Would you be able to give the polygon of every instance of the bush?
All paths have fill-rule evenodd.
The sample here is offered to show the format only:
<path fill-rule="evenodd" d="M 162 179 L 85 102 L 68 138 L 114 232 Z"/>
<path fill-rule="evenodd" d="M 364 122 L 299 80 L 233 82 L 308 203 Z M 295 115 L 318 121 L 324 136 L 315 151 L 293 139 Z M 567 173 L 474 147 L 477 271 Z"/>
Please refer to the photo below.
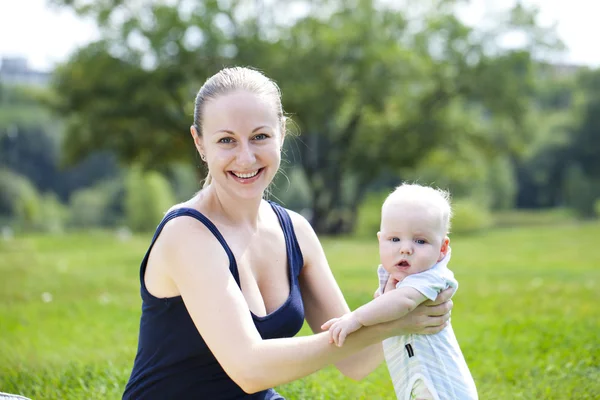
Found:
<path fill-rule="evenodd" d="M 490 197 L 490 205 L 493 210 L 506 210 L 510 209 L 514 206 L 517 189 L 517 185 L 513 166 L 508 157 L 502 157 L 498 156 L 490 161 L 487 179 L 488 193 Z"/>
<path fill-rule="evenodd" d="M 35 224 L 36 229 L 55 233 L 62 232 L 69 218 L 69 211 L 60 201 L 55 193 L 49 193 L 41 196 L 39 217 Z"/>
<path fill-rule="evenodd" d="M 595 216 L 598 218 L 600 218 L 600 198 L 595 202 L 594 206 Z"/>
<path fill-rule="evenodd" d="M 484 207 L 478 202 L 472 199 L 458 199 L 453 201 L 452 205 L 453 215 L 451 223 L 451 233 L 456 234 L 467 234 L 472 233 L 490 228 L 493 223 L 492 215 L 488 209 Z"/>
<path fill-rule="evenodd" d="M 145 172 L 135 167 L 128 172 L 125 187 L 125 215 L 128 227 L 134 231 L 147 231 L 155 229 L 167 210 L 175 203 L 173 192 L 167 180 L 156 171 Z"/>
<path fill-rule="evenodd" d="M 369 193 L 359 207 L 358 210 L 357 220 L 354 235 L 361 237 L 373 239 L 376 235 L 380 228 L 381 216 L 381 210 L 383 203 L 392 190 L 393 189 L 382 191 Z"/>
<path fill-rule="evenodd" d="M 55 232 L 63 230 L 68 215 L 68 211 L 55 194 L 52 193 L 41 195 L 32 183 L 25 177 L 6 169 L 0 170 L 0 215 L 4 221 L 12 221 L 17 228 L 28 230 L 39 230 Z"/>
<path fill-rule="evenodd" d="M 285 207 L 298 212 L 310 207 L 311 203 L 311 192 L 302 169 L 296 167 L 287 169 L 280 169 L 269 189 L 269 193 L 267 197 L 281 204 Z"/>
<path fill-rule="evenodd" d="M 29 214 L 35 214 L 35 207 L 33 199 L 38 196 L 37 191 L 31 182 L 25 177 L 6 169 L 0 169 L 0 215 L 10 217 L 14 217 L 20 212 L 24 212 L 29 209 Z M 21 204 L 24 200 L 29 206 Z"/>
<path fill-rule="evenodd" d="M 568 167 L 565 174 L 563 187 L 564 189 L 566 205 L 574 210 L 580 218 L 591 218 L 595 216 L 595 203 L 600 193 L 598 189 L 598 183 L 586 176 L 582 168 L 578 164 L 573 164 Z"/>
<path fill-rule="evenodd" d="M 176 202 L 182 202 L 187 200 L 194 196 L 202 187 L 202 183 L 199 177 L 198 170 L 199 167 L 194 168 L 191 164 L 175 164 L 170 166 L 167 175 L 168 179 L 171 184 Z"/>
<path fill-rule="evenodd" d="M 70 220 L 70 225 L 79 228 L 87 228 L 101 226 L 109 227 L 114 226 L 121 217 L 117 212 L 122 208 L 118 203 L 122 202 L 120 196 L 123 189 L 123 184 L 120 180 L 116 179 L 101 182 L 90 188 L 80 189 L 72 194 L 69 202 L 71 211 Z"/>
<path fill-rule="evenodd" d="M 25 229 L 35 229 L 37 224 L 40 220 L 41 216 L 41 201 L 40 196 L 34 186 L 29 183 L 30 182 L 25 180 L 20 183 L 22 184 L 19 190 L 19 197 L 15 204 L 14 214 L 17 220 L 18 225 Z"/>

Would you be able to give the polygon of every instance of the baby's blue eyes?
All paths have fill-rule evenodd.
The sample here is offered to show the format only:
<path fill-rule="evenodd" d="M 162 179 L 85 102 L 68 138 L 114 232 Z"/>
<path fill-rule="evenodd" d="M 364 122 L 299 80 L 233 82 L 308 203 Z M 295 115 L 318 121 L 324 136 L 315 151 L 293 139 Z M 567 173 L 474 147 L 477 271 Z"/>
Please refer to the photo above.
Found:
<path fill-rule="evenodd" d="M 415 243 L 420 244 L 425 244 L 427 243 L 426 240 L 420 239 L 414 239 Z M 391 240 L 393 242 L 400 242 L 400 239 L 397 237 L 392 237 Z"/>

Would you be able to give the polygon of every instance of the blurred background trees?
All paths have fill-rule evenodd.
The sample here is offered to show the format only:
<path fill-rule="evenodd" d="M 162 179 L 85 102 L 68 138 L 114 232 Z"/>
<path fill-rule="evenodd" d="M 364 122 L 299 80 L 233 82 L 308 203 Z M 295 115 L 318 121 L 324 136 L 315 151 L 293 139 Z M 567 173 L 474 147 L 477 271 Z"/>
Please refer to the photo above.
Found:
<path fill-rule="evenodd" d="M 561 47 L 553 31 L 537 24 L 536 13 L 518 4 L 505 15 L 498 15 L 494 26 L 475 28 L 465 25 L 457 16 L 458 1 L 434 0 L 410 6 L 392 2 L 365 0 L 324 0 L 279 2 L 250 0 L 210 1 L 52 1 L 98 20 L 102 39 L 79 50 L 53 73 L 50 87 L 38 89 L 0 83 L 0 217 L 4 223 L 28 229 L 90 228 L 125 225 L 134 230 L 152 230 L 168 207 L 198 191 L 204 172 L 189 135 L 195 94 L 206 78 L 225 66 L 242 65 L 258 68 L 281 85 L 284 106 L 293 121 L 290 127 L 298 135 L 286 141 L 286 160 L 270 194 L 288 207 L 305 213 L 319 234 L 364 233 L 371 235 L 377 230 L 381 200 L 392 187 L 406 179 L 451 189 L 457 211 L 453 230 L 467 232 L 488 227 L 494 222 L 492 216 L 513 209 L 570 209 L 583 218 L 596 217 L 600 205 L 600 70 L 551 64 L 546 56 Z M 521 36 L 520 46 L 502 46 L 504 36 L 511 34 Z"/>

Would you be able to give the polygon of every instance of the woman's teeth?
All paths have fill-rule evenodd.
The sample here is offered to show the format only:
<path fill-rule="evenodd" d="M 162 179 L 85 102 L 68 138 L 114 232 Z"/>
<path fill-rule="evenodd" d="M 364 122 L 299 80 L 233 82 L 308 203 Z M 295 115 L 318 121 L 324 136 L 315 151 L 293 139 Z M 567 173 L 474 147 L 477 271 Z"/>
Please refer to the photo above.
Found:
<path fill-rule="evenodd" d="M 239 178 L 246 179 L 252 178 L 258 174 L 259 170 L 256 170 L 256 171 L 249 173 L 240 173 L 232 172 L 233 174 Z"/>

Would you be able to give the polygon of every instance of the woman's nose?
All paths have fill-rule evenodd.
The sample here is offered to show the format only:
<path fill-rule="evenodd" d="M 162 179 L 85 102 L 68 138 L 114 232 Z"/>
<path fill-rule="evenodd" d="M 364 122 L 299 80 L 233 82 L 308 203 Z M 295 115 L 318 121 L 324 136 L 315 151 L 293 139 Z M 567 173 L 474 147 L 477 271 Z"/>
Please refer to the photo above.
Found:
<path fill-rule="evenodd" d="M 255 163 L 256 159 L 254 152 L 250 144 L 243 144 L 239 149 L 237 156 L 237 161 L 239 165 L 243 167 L 247 167 L 251 166 Z"/>

